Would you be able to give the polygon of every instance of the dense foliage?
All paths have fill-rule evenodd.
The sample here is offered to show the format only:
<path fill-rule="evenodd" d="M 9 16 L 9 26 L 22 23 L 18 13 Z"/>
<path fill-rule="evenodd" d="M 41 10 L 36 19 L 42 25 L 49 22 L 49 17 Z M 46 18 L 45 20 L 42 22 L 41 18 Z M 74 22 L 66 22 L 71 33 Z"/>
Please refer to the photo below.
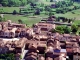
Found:
<path fill-rule="evenodd" d="M 27 0 L 0 0 L 0 4 L 2 4 L 2 6 L 23 6 L 27 4 Z"/>
<path fill-rule="evenodd" d="M 0 0 L 0 4 L 2 4 L 2 6 L 25 6 L 25 5 L 30 3 L 34 3 L 38 2 L 38 4 L 40 0 Z M 65 0 L 65 1 L 60 2 L 56 3 L 57 4 L 56 8 L 57 7 L 69 6 L 73 4 L 73 2 L 79 2 L 79 0 Z M 54 2 L 54 0 L 49 0 L 49 2 Z M 65 2 L 66 1 L 67 1 L 67 3 Z M 48 0 L 44 0 L 46 1 Z"/>
<path fill-rule="evenodd" d="M 65 33 L 69 34 L 71 31 L 71 29 L 67 26 L 57 26 L 56 29 L 52 29 L 51 32 L 53 33 L 58 32 L 62 34 Z"/>
<path fill-rule="evenodd" d="M 78 26 L 74 24 L 71 26 L 71 29 L 74 34 L 75 33 L 78 31 Z"/>
<path fill-rule="evenodd" d="M 5 18 L 0 16 L 0 22 L 5 21 Z"/>
<path fill-rule="evenodd" d="M 51 30 L 52 34 L 53 33 L 57 32 L 62 34 L 67 33 L 68 34 L 72 32 L 72 33 L 76 34 L 76 33 L 78 30 L 78 26 L 74 24 L 71 26 L 71 28 L 67 26 L 58 26 L 54 29 Z"/>
<path fill-rule="evenodd" d="M 0 54 L 0 60 L 15 60 L 14 55 L 15 54 L 12 53 L 8 54 Z"/>

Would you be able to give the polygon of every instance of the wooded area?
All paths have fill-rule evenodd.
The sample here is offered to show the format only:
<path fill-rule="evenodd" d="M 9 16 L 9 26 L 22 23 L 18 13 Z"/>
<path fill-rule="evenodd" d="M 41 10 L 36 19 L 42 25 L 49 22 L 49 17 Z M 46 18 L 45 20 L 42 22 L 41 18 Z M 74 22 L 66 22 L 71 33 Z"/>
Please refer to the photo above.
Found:
<path fill-rule="evenodd" d="M 0 0 L 0 4 L 2 4 L 2 6 L 9 6 L 9 7 L 19 7 L 19 6 L 25 6 L 26 4 L 29 4 L 29 3 L 36 3 L 37 2 L 39 3 L 40 0 Z M 45 0 L 45 1 L 54 2 L 54 0 Z M 74 2 L 76 1 L 76 2 L 79 2 L 79 0 L 70 0 L 70 1 L 73 1 Z M 67 1 L 67 0 L 66 0 Z M 69 1 L 69 0 L 68 1 Z"/>

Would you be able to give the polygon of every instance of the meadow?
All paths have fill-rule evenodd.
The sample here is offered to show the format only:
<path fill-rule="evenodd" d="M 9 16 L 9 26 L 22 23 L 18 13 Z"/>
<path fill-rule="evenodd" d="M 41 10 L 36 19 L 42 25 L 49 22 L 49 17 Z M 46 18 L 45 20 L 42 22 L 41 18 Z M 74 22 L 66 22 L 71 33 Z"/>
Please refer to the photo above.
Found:
<path fill-rule="evenodd" d="M 28 14 L 22 15 L 20 15 L 16 14 L 18 15 L 8 14 L 4 14 L 5 19 L 8 20 L 12 20 L 14 22 L 18 22 L 19 18 L 20 19 L 24 22 L 23 23 L 28 25 L 29 26 L 33 26 L 31 25 L 41 21 L 42 18 L 47 18 L 49 16 L 44 14 L 46 12 L 44 12 L 39 15 L 37 15 L 33 16 L 33 14 L 29 14 L 29 16 L 26 15 Z M 75 17 L 74 24 L 80 24 L 80 9 L 76 9 L 78 10 L 74 10 L 70 12 L 68 12 L 64 14 L 58 13 L 60 14 L 55 13 L 54 15 L 57 17 L 63 17 L 70 18 L 74 19 Z M 9 13 L 13 13 L 13 12 L 15 9 L 18 13 L 19 11 L 19 7 L 0 7 L 0 11 L 3 10 L 5 12 Z M 53 9 L 54 11 L 56 10 L 54 9 Z M 34 17 L 29 17 L 32 16 Z M 73 12 L 74 12 L 74 13 L 73 14 Z"/>
<path fill-rule="evenodd" d="M 47 16 L 41 15 L 42 16 L 35 15 L 37 16 L 32 16 L 20 15 L 15 15 L 9 14 L 5 14 L 4 16 L 6 20 L 12 20 L 13 22 L 17 22 L 17 24 L 19 19 L 20 19 L 24 22 L 22 23 L 29 25 L 27 26 L 32 26 L 32 25 L 41 21 L 41 19 L 45 17 L 46 18 L 49 16 L 45 15 Z"/>
<path fill-rule="evenodd" d="M 3 11 L 1 12 L 8 13 L 12 13 L 15 9 L 18 13 L 19 11 L 19 7 L 0 7 L 0 12 Z"/>

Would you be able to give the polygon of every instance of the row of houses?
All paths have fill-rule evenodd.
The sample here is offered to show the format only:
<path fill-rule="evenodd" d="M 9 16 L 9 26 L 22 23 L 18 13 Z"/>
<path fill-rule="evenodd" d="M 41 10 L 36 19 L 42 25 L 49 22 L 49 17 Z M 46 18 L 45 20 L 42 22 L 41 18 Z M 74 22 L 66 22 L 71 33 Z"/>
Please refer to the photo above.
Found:
<path fill-rule="evenodd" d="M 49 60 L 54 60 L 52 59 L 57 60 L 61 60 L 59 59 L 64 60 L 67 58 L 70 58 L 71 59 L 76 57 L 78 53 L 78 56 L 80 56 L 79 53 L 80 55 L 80 49 L 79 44 L 76 43 L 78 43 L 76 39 L 76 42 L 72 42 L 72 41 L 73 40 L 69 41 L 64 42 L 66 41 L 61 41 L 55 38 L 53 40 L 52 38 L 47 40 L 48 41 L 39 41 L 35 40 L 37 41 L 31 40 L 29 40 L 25 38 L 23 38 L 18 40 L 15 39 L 15 41 L 11 40 L 13 41 L 7 40 L 0 40 L 0 54 L 3 53 L 11 53 L 9 52 L 14 53 L 15 53 L 16 56 L 19 57 L 22 55 L 23 55 L 24 50 L 27 50 L 27 52 L 24 59 L 27 60 L 28 58 L 28 60 L 32 59 L 36 60 L 37 59 L 41 60 L 40 59 L 46 60 L 44 59 Z M 39 57 L 40 56 L 42 57 Z"/>
<path fill-rule="evenodd" d="M 32 54 L 33 56 L 35 53 L 38 55 L 34 56 L 37 58 L 33 58 L 32 56 L 32 60 L 33 59 L 36 60 L 37 59 L 50 60 L 60 60 L 73 59 L 71 60 L 79 59 L 80 55 L 79 56 L 80 52 L 79 53 L 80 49 L 78 42 L 80 42 L 76 40 L 80 39 L 79 36 L 74 36 L 76 37 L 69 35 L 65 34 L 61 36 L 65 37 L 64 36 L 68 38 L 72 38 L 69 40 L 66 39 L 66 41 L 64 40 L 59 40 L 61 39 L 50 37 L 52 38 L 47 39 L 47 42 L 46 40 L 41 42 L 42 41 L 36 42 L 38 41 L 28 41 L 27 44 L 29 43 L 30 44 L 26 46 L 28 46 L 28 49 L 31 49 L 27 51 L 30 51 L 26 54 L 25 58 L 26 57 L 25 59 L 27 60 L 27 59 L 31 58 L 31 57 Z M 55 32 L 56 36 L 61 35 L 57 33 L 57 35 Z M 31 55 L 27 56 L 29 55 L 27 54 L 29 54 L 31 53 Z M 74 58 L 77 56 L 79 58 Z M 42 57 L 38 57 L 39 55 Z M 75 38 L 79 37 L 78 38 L 78 39 Z M 45 53 L 45 57 L 44 55 Z M 33 51 L 33 54 L 32 53 Z"/>
<path fill-rule="evenodd" d="M 13 23 L 9 20 L 6 22 L 0 22 L 0 37 L 14 38 L 15 37 L 27 37 L 27 35 L 28 35 L 32 36 L 30 35 L 35 36 L 33 35 L 39 33 L 37 34 L 41 34 L 41 33 L 46 31 L 47 32 L 51 30 L 51 29 L 55 29 L 55 24 L 43 23 L 38 23 L 33 26 L 35 27 L 29 28 L 30 27 L 26 28 L 25 24 L 21 24 Z"/>
<path fill-rule="evenodd" d="M 79 58 L 80 54 L 80 36 L 76 35 L 65 34 L 61 34 L 56 32 L 57 33 L 51 33 L 50 31 L 51 29 L 55 29 L 56 25 L 55 24 L 45 23 L 41 23 L 43 22 L 35 24 L 32 28 L 27 27 L 27 29 L 24 24 L 21 24 L 11 23 L 11 21 L 7 21 L 9 22 L 1 22 L 0 25 L 1 29 L 0 31 L 0 35 L 1 39 L 0 40 L 0 54 L 7 53 L 14 53 L 16 57 L 16 58 L 22 56 L 23 59 L 28 60 L 33 60 L 31 59 L 36 60 L 36 59 L 41 60 L 63 60 L 70 59 L 75 60 L 76 58 L 74 57 L 78 56 Z M 6 39 L 5 39 L 1 37 L 5 37 Z M 13 39 L 16 37 L 17 37 L 17 39 Z M 10 38 L 12 40 L 7 39 Z M 16 59 L 14 60 L 18 60 L 20 59 Z"/>

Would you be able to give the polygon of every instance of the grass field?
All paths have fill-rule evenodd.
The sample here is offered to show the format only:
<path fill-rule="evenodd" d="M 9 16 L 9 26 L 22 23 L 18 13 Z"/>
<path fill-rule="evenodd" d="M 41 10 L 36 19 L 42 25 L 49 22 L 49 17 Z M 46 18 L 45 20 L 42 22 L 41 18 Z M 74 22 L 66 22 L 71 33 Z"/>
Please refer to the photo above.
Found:
<path fill-rule="evenodd" d="M 0 11 L 7 12 L 8 13 L 12 13 L 15 9 L 18 13 L 19 11 L 19 7 L 0 7 Z"/>
<path fill-rule="evenodd" d="M 4 16 L 6 19 L 7 20 L 12 20 L 14 22 L 18 22 L 19 19 L 23 20 L 24 23 L 29 25 L 30 27 L 33 23 L 34 24 L 40 21 L 42 19 L 39 17 L 45 18 L 43 17 L 48 17 L 48 15 L 44 15 L 44 14 L 39 15 L 35 18 L 31 18 L 27 16 L 15 15 L 6 15 L 8 14 L 4 15 Z M 71 12 L 70 12 L 63 14 L 56 14 L 55 12 L 55 16 L 58 16 L 56 17 L 60 16 L 68 18 L 74 18 L 72 19 L 76 18 L 77 19 L 73 22 L 76 24 L 80 24 L 80 9 L 78 9 L 73 11 Z M 15 9 L 18 13 L 19 11 L 19 7 L 0 7 L 0 11 L 2 8 L 4 12 L 12 13 Z M 73 12 L 75 13 L 73 14 L 72 12 Z"/>
<path fill-rule="evenodd" d="M 54 15 L 58 17 L 59 16 L 69 18 L 77 18 L 75 19 L 80 20 L 80 15 L 79 11 L 80 9 L 78 10 L 74 10 L 74 13 L 76 14 L 71 13 L 73 12 L 69 12 L 64 14 L 56 14 Z"/>
<path fill-rule="evenodd" d="M 47 16 L 42 15 L 33 17 L 29 16 L 17 15 L 13 15 L 9 14 L 11 15 L 5 14 L 4 16 L 6 20 L 12 20 L 14 22 L 18 22 L 18 21 L 20 18 L 23 22 L 24 23 L 28 25 L 29 26 L 33 26 L 31 25 L 39 22 L 40 22 L 43 17 L 49 17 L 46 15 Z"/>
<path fill-rule="evenodd" d="M 74 11 L 73 10 L 74 14 L 71 12 L 70 12 L 63 14 L 55 14 L 55 16 L 60 17 L 64 17 L 68 18 L 75 19 L 74 22 L 74 24 L 80 24 L 80 9 L 75 10 Z"/>

